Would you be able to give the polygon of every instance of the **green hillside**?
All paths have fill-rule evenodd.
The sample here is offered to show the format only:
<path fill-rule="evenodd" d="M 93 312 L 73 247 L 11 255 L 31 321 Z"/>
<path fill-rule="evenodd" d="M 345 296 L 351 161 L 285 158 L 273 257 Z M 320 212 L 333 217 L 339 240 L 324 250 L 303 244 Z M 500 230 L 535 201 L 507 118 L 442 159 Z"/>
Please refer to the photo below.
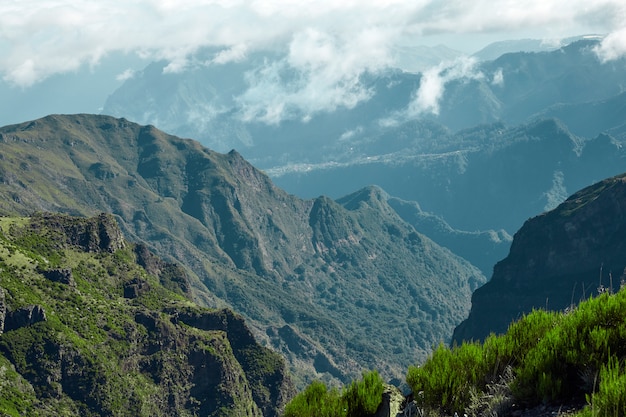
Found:
<path fill-rule="evenodd" d="M 293 391 L 283 360 L 276 354 L 257 344 L 242 318 L 227 310 L 211 310 L 199 307 L 185 297 L 189 284 L 184 269 L 160 260 L 143 246 L 129 243 L 123 237 L 113 217 L 107 214 L 87 219 L 62 215 L 38 214 L 31 217 L 0 217 L 0 390 L 0 416 L 276 416 Z"/>

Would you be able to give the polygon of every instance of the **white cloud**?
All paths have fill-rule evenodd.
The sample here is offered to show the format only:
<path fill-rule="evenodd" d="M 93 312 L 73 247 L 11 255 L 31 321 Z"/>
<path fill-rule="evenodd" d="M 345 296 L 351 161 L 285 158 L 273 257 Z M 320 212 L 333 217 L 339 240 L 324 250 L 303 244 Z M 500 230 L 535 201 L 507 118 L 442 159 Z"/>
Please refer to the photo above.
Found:
<path fill-rule="evenodd" d="M 307 29 L 295 35 L 289 45 L 289 51 L 284 59 L 272 62 L 248 74 L 249 89 L 237 99 L 242 109 L 242 115 L 245 120 L 256 119 L 261 120 L 269 124 L 277 124 L 284 119 L 298 118 L 304 121 L 309 120 L 314 114 L 325 111 L 332 111 L 340 107 L 352 108 L 361 102 L 370 98 L 372 94 L 360 81 L 361 76 L 367 71 L 375 73 L 387 67 L 391 62 L 387 52 L 386 44 L 388 37 L 387 32 L 370 29 L 354 34 L 351 39 L 341 39 L 315 29 Z"/>
<path fill-rule="evenodd" d="M 240 62 L 245 60 L 247 52 L 247 47 L 242 44 L 238 45 L 235 45 L 229 48 L 224 49 L 217 53 L 211 62 L 217 64 L 225 64 L 231 62 Z"/>
<path fill-rule="evenodd" d="M 475 70 L 477 59 L 467 57 L 463 57 L 450 62 L 443 63 L 423 72 L 420 84 L 407 110 L 407 117 L 414 117 L 426 113 L 439 114 L 439 104 L 445 90 L 445 85 L 451 81 L 459 79 L 479 79 L 485 77 L 482 73 Z"/>
<path fill-rule="evenodd" d="M 3 0 L 0 4 L 0 72 L 5 80 L 23 86 L 31 85 L 55 73 L 71 71 L 83 65 L 96 65 L 103 56 L 114 51 L 133 52 L 149 57 L 172 61 L 171 71 L 185 70 L 189 56 L 202 47 L 222 48 L 224 53 L 216 58 L 216 62 L 242 58 L 243 54 L 263 48 L 285 45 L 312 30 L 343 43 L 346 48 L 354 37 L 385 33 L 389 42 L 377 46 L 389 49 L 395 41 L 408 39 L 417 44 L 436 44 L 440 37 L 462 43 L 474 36 L 485 40 L 534 33 L 539 37 L 557 39 L 587 31 L 609 33 L 623 29 L 626 18 L 626 3 L 622 0 L 512 0 L 443 1 L 433 0 L 354 0 L 338 2 L 334 0 L 188 0 L 181 2 L 170 0 Z M 623 30 L 608 40 L 604 48 L 607 52 L 623 54 Z"/>
<path fill-rule="evenodd" d="M 503 70 L 502 68 L 498 68 L 493 75 L 492 82 L 491 80 L 492 85 L 501 86 L 505 85 L 504 84 L 504 79 Z"/>
<path fill-rule="evenodd" d="M 407 56 L 397 52 L 421 45 L 434 46 L 444 42 L 450 47 L 473 52 L 491 41 L 527 37 L 557 40 L 582 33 L 609 34 L 597 51 L 601 59 L 614 59 L 626 54 L 626 2 L 622 0 L 421 0 L 184 0 L 1 0 L 0 5 L 0 77 L 11 84 L 26 88 L 55 74 L 74 71 L 85 66 L 96 66 L 104 56 L 117 52 L 136 54 L 144 59 L 167 60 L 165 72 L 173 73 L 185 71 L 198 65 L 217 65 L 243 61 L 261 50 L 280 51 L 285 59 L 268 63 L 247 74 L 248 90 L 235 99 L 242 108 L 242 117 L 276 124 L 288 117 L 307 120 L 317 113 L 344 107 L 351 108 L 370 98 L 373 93 L 362 84 L 363 75 L 407 63 Z M 446 85 L 451 79 L 476 76 L 467 60 L 441 65 L 426 71 L 408 114 L 436 113 Z M 217 51 L 209 61 L 201 61 L 194 55 L 201 50 Z M 121 80 L 134 74 L 125 71 L 117 76 Z M 501 81 L 496 72 L 491 79 L 495 84 Z"/>
<path fill-rule="evenodd" d="M 608 61 L 617 59 L 626 56 L 626 28 L 621 29 L 608 35 L 595 50 L 599 57 L 603 61 Z"/>
<path fill-rule="evenodd" d="M 119 81 L 125 81 L 134 77 L 135 73 L 135 71 L 134 70 L 129 68 L 129 69 L 124 70 L 124 71 L 116 76 L 116 80 Z"/>

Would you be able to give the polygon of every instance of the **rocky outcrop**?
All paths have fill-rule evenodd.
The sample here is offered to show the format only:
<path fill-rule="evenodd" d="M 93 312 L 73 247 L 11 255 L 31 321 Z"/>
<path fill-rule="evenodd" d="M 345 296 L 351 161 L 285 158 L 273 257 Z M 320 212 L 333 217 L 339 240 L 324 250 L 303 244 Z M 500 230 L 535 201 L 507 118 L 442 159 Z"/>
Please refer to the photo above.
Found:
<path fill-rule="evenodd" d="M 601 291 L 619 288 L 620 282 L 625 278 L 626 256 L 626 211 L 626 173 L 603 181 L 579 191 L 553 210 L 528 220 L 515 235 L 509 255 L 495 266 L 492 280 L 473 293 L 470 316 L 455 329 L 454 341 L 485 338 L 490 332 L 503 333 L 512 321 L 535 308 L 562 310 Z"/>
<path fill-rule="evenodd" d="M 30 305 L 13 311 L 7 311 L 4 320 L 4 332 L 6 332 L 35 324 L 42 321 L 46 321 L 46 314 L 42 306 L 36 305 Z"/>
<path fill-rule="evenodd" d="M 113 215 L 103 213 L 95 217 L 90 218 L 70 217 L 64 215 L 52 213 L 40 213 L 33 216 L 31 226 L 35 230 L 45 227 L 59 233 L 64 239 L 66 243 L 78 247 L 87 252 L 108 252 L 112 253 L 119 249 L 125 247 L 125 241 L 122 233 Z"/>
<path fill-rule="evenodd" d="M 405 398 L 401 391 L 397 387 L 390 385 L 385 385 L 385 387 L 382 396 L 382 401 L 373 417 L 396 417 L 405 415 L 403 412 L 403 407 L 405 404 Z"/>
<path fill-rule="evenodd" d="M 137 278 L 135 278 L 125 283 L 124 284 L 124 297 L 129 299 L 133 299 L 137 298 L 141 295 L 145 294 L 150 291 L 150 285 L 144 280 Z"/>
<path fill-rule="evenodd" d="M 148 273 L 159 278 L 160 283 L 165 287 L 173 291 L 178 292 L 188 297 L 192 296 L 191 284 L 187 273 L 183 267 L 177 264 L 166 262 L 161 258 L 152 253 L 145 244 L 137 244 L 134 249 L 135 254 L 137 258 L 137 263 L 143 267 Z"/>
<path fill-rule="evenodd" d="M 41 271 L 45 277 L 51 281 L 55 282 L 59 282 L 67 285 L 74 286 L 76 285 L 72 274 L 72 270 L 69 268 L 58 268 L 54 269 Z"/>
<path fill-rule="evenodd" d="M 277 411 L 282 409 L 295 392 L 288 374 L 284 365 L 277 363 L 268 349 L 262 347 L 257 344 L 254 337 L 242 318 L 228 309 L 213 312 L 183 311 L 174 312 L 172 320 L 175 323 L 182 323 L 206 331 L 220 331 L 225 332 L 235 357 L 244 369 L 254 369 L 260 367 L 267 366 L 267 360 L 275 370 L 266 374 L 251 372 L 248 376 L 254 400 L 259 406 L 265 417 L 278 416 Z"/>

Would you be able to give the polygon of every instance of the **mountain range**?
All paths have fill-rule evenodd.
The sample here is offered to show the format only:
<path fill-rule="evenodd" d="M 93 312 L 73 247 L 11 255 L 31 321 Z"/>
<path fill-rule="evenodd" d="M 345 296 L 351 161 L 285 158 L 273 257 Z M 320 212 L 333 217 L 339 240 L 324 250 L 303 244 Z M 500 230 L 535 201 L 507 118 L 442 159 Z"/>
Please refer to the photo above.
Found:
<path fill-rule="evenodd" d="M 207 307 L 230 307 L 245 316 L 259 341 L 288 358 L 297 384 L 315 377 L 344 381 L 371 367 L 379 370 L 387 379 L 401 379 L 407 366 L 425 356 L 433 344 L 449 339 L 455 326 L 468 315 L 471 293 L 487 280 L 478 268 L 416 231 L 389 206 L 386 194 L 378 187 L 365 188 L 335 201 L 327 197 L 304 200 L 278 189 L 267 176 L 248 163 L 235 151 L 223 155 L 209 150 L 197 142 L 171 136 L 153 128 L 106 116 L 81 115 L 65 116 L 58 115 L 0 129 L 0 141 L 3 151 L 0 161 L 0 212 L 6 215 L 26 215 L 41 211 L 91 216 L 103 211 L 115 215 L 124 234 L 133 241 L 142 242 L 167 261 L 180 263 L 188 269 L 195 301 Z"/>
<path fill-rule="evenodd" d="M 216 415 L 277 415 L 294 390 L 317 378 L 334 385 L 354 379 L 365 369 L 377 369 L 386 380 L 401 386 L 408 366 L 423 361 L 437 343 L 483 339 L 492 332 L 503 333 L 511 321 L 536 308 L 569 309 L 593 293 L 617 290 L 626 267 L 620 259 L 625 158 L 625 60 L 602 62 L 594 52 L 598 39 L 586 36 L 555 49 L 527 41 L 528 52 L 496 53 L 497 48 L 522 48 L 501 43 L 469 60 L 449 50 L 429 51 L 453 60 L 417 74 L 393 70 L 362 74 L 358 81 L 368 97 L 351 105 L 309 112 L 292 107 L 274 122 L 245 116 L 242 97 L 264 70 L 280 68 L 281 54 L 260 54 L 223 65 L 199 65 L 179 74 L 164 72 L 164 62 L 155 62 L 128 80 L 108 98 L 103 111 L 114 115 L 54 115 L 0 128 L 0 224 L 6 274 L 0 280 L 0 352 L 16 388 L 11 395 L 23 399 L 17 414 L 31 412 L 52 398 L 51 415 L 61 409 L 70 413 L 128 409 L 147 415 L 197 413 Z M 106 392 L 93 401 L 91 392 L 99 384 L 58 358 L 66 354 L 101 374 L 86 331 L 66 344 L 49 333 L 76 331 L 57 328 L 51 312 L 61 308 L 54 292 L 75 301 L 77 284 L 84 305 L 123 303 L 123 331 L 145 334 L 133 340 L 140 356 L 122 356 L 118 365 L 131 371 L 132 398 L 121 402 L 118 392 Z M 214 403 L 170 374 L 169 350 L 174 345 L 200 360 L 175 364 L 199 385 L 203 364 L 216 362 L 223 372 L 210 378 L 237 383 L 202 388 L 222 399 Z M 103 276 L 92 277 L 72 262 L 93 252 Z M 42 331 L 60 355 L 36 357 L 37 333 Z M 443 93 L 433 103 L 420 100 L 420 88 L 437 83 Z M 22 273 L 34 284 L 32 291 L 18 288 L 11 277 Z M 118 246 L 104 250 L 92 242 L 94 230 L 105 230 L 99 237 Z M 35 230 L 70 243 L 58 246 L 35 239 Z M 122 384 L 118 368 L 107 370 L 104 384 Z M 302 74 L 282 70 L 279 79 L 296 85 Z M 168 404 L 156 406 L 139 399 L 169 396 Z M 87 243 L 67 231 L 88 229 Z M 103 330 L 114 339 L 121 329 L 114 326 Z M 101 292 L 107 285 L 116 290 L 104 298 Z M 85 310 L 82 321 L 96 320 Z M 112 342 L 105 349 L 121 349 Z"/>
<path fill-rule="evenodd" d="M 274 120 L 246 115 L 248 102 L 243 99 L 247 91 L 263 80 L 263 68 L 269 70 L 283 58 L 277 53 L 257 53 L 243 62 L 220 65 L 199 65 L 179 75 L 164 71 L 167 62 L 155 62 L 136 74 L 110 95 L 103 107 L 103 113 L 126 118 L 145 124 L 152 124 L 171 133 L 196 139 L 212 149 L 224 152 L 235 148 L 258 168 L 272 169 L 289 164 L 352 160 L 363 155 L 361 147 L 375 138 L 388 133 L 386 145 L 393 148 L 400 139 L 395 131 L 398 125 L 409 122 L 430 120 L 454 132 L 479 125 L 501 122 L 510 125 L 529 122 L 538 114 L 552 106 L 590 103 L 609 99 L 623 92 L 625 60 L 605 62 L 600 60 L 594 51 L 601 39 L 596 36 L 570 38 L 557 48 L 527 47 L 504 47 L 503 54 L 484 60 L 465 58 L 451 59 L 416 73 L 390 69 L 376 73 L 364 73 L 359 80 L 359 85 L 368 93 L 365 98 L 349 106 L 340 106 L 307 114 L 295 109 Z M 420 89 L 437 87 L 442 93 L 437 97 L 420 96 Z M 289 73 L 277 81 L 297 83 L 299 74 Z M 412 139 L 420 142 L 429 138 L 413 132 Z M 603 131 L 595 129 L 587 138 L 594 137 Z M 352 155 L 338 152 L 353 149 Z"/>
<path fill-rule="evenodd" d="M 502 55 L 477 56 L 478 60 L 456 59 L 416 74 L 391 69 L 378 74 L 364 74 L 359 81 L 370 97 L 349 108 L 341 106 L 330 111 L 320 111 L 308 117 L 286 117 L 275 124 L 242 117 L 242 104 L 235 99 L 245 92 L 257 67 L 281 60 L 279 55 L 256 55 L 243 63 L 199 67 L 182 74 L 163 73 L 164 63 L 154 63 L 116 90 L 105 103 L 103 112 L 165 127 L 171 132 L 195 138 L 215 150 L 235 148 L 248 160 L 268 174 L 278 187 L 306 199 L 326 195 L 336 199 L 361 188 L 376 184 L 392 197 L 416 203 L 421 210 L 462 237 L 474 232 L 490 238 L 489 244 L 500 249 L 477 251 L 475 247 L 456 244 L 455 251 L 460 249 L 489 278 L 494 264 L 505 256 L 512 236 L 527 218 L 558 205 L 573 191 L 624 171 L 622 144 L 626 138 L 622 111 L 626 64 L 624 60 L 602 62 L 594 51 L 601 37 L 581 35 L 554 47 L 535 40 L 492 45 L 492 49 L 501 49 Z M 441 88 L 441 96 L 426 109 L 417 108 L 420 88 L 430 83 Z M 428 236 L 449 249 L 449 241 L 434 234 Z"/>

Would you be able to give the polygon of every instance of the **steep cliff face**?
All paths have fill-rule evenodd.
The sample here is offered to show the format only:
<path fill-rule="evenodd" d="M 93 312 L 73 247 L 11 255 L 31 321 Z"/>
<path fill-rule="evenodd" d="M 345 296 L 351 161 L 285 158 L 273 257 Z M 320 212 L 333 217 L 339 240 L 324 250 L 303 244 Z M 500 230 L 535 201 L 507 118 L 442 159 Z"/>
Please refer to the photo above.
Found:
<path fill-rule="evenodd" d="M 188 284 L 174 281 L 175 271 L 169 272 L 135 250 L 139 262 L 181 295 L 189 291 L 200 304 L 211 307 L 228 307 L 244 316 L 259 340 L 288 357 L 299 383 L 315 378 L 346 381 L 358 376 L 363 368 L 377 368 L 387 379 L 403 378 L 407 366 L 426 356 L 431 347 L 441 340 L 449 340 L 454 327 L 468 314 L 471 291 L 486 280 L 482 273 L 468 263 L 419 234 L 390 208 L 378 189 L 370 187 L 336 202 L 323 196 L 309 201 L 300 199 L 274 186 L 268 177 L 233 151 L 223 155 L 207 149 L 194 141 L 171 136 L 154 128 L 104 116 L 80 115 L 62 116 L 58 115 L 0 129 L 3 153 L 0 162 L 0 213 L 24 215 L 39 210 L 92 215 L 112 212 L 128 239 L 142 243 L 167 261 L 182 264 L 190 275 Z M 76 230 L 91 247 L 102 245 L 98 230 Z M 149 288 L 140 282 L 129 282 L 125 289 L 129 296 L 139 296 Z M 291 351 L 293 336 L 312 349 Z M 293 335 L 279 331 L 292 328 Z"/>
<path fill-rule="evenodd" d="M 0 387 L 0 415 L 56 415 L 182 416 L 277 416 L 294 391 L 283 360 L 276 354 L 259 345 L 241 317 L 228 310 L 208 310 L 197 306 L 184 297 L 188 281 L 185 271 L 157 258 L 145 248 L 127 243 L 111 214 L 90 218 L 78 218 L 61 215 L 43 214 L 28 218 L 0 218 L 0 368 L 4 379 Z"/>
<path fill-rule="evenodd" d="M 527 221 L 514 237 L 509 255 L 495 266 L 492 280 L 476 291 L 472 298 L 472 309 L 468 319 L 457 327 L 454 334 L 454 341 L 485 338 L 490 332 L 502 333 L 511 321 L 535 308 L 562 310 L 574 303 L 610 288 L 617 289 L 625 277 L 626 257 L 626 211 L 626 173 L 600 182 L 576 193 L 555 209 Z"/>

